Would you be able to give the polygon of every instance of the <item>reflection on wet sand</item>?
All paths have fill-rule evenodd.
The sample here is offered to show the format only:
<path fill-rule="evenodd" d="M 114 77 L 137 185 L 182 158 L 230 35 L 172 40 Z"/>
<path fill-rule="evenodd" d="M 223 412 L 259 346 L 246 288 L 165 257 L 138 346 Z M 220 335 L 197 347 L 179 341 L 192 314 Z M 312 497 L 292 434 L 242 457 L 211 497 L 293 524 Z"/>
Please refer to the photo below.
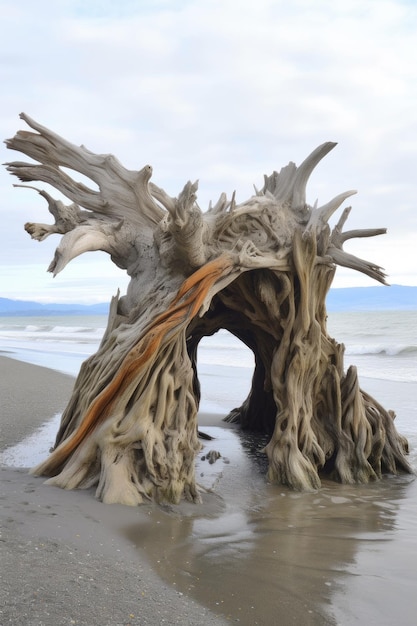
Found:
<path fill-rule="evenodd" d="M 358 615 L 368 618 L 366 623 L 396 624 L 398 614 L 387 599 L 395 572 L 384 561 L 384 555 L 400 550 L 402 579 L 406 568 L 414 566 L 414 554 L 411 559 L 406 545 L 397 539 L 402 530 L 409 541 L 416 540 L 415 530 L 410 534 L 411 519 L 404 520 L 400 514 L 402 501 L 407 497 L 406 518 L 410 511 L 409 502 L 417 488 L 410 476 L 385 479 L 379 483 L 363 486 L 343 486 L 327 482 L 319 492 L 302 494 L 265 483 L 265 458 L 259 451 L 262 445 L 231 428 L 212 427 L 205 430 L 215 438 L 202 452 L 196 469 L 205 492 L 202 506 L 183 504 L 178 507 L 152 508 L 147 521 L 124 529 L 125 536 L 146 553 L 150 562 L 164 580 L 232 621 L 248 624 L 358 624 Z M 409 624 L 406 616 L 415 614 L 414 595 L 404 586 L 397 590 L 404 608 L 402 624 Z M 367 563 L 379 563 L 379 571 L 368 572 L 367 589 L 358 594 L 356 590 Z M 379 622 L 372 621 L 372 613 L 367 612 L 367 604 L 380 603 Z M 209 464 L 206 454 L 212 447 L 222 455 L 215 463 Z M 369 589 L 372 576 L 379 579 L 372 589 L 379 597 L 372 598 Z M 362 605 L 353 606 L 362 597 Z"/>

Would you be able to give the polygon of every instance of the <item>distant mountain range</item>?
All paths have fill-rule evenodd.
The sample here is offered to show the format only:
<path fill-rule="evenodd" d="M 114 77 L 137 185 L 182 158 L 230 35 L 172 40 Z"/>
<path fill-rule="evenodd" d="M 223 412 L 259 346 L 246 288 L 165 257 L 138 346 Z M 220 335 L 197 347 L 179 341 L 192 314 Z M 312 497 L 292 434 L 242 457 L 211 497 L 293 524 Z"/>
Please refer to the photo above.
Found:
<path fill-rule="evenodd" d="M 417 310 L 417 286 L 411 286 L 391 285 L 389 286 L 361 287 L 345 288 L 334 288 L 329 291 L 326 302 L 327 309 L 330 311 L 360 311 L 383 310 Z"/>
<path fill-rule="evenodd" d="M 326 302 L 328 311 L 355 311 L 378 310 L 417 310 L 417 286 L 409 286 L 393 285 L 387 287 L 383 286 L 344 288 L 334 288 L 330 290 Z M 45 304 L 29 301 L 24 301 L 0 298 L 0 316 L 31 316 L 72 315 L 108 315 L 109 303 L 103 303 L 90 305 L 76 304 L 49 303 Z"/>
<path fill-rule="evenodd" d="M 76 304 L 50 303 L 44 304 L 36 302 L 15 300 L 4 298 L 0 298 L 0 316 L 42 316 L 65 315 L 108 315 L 109 303 L 103 303 L 90 305 Z"/>

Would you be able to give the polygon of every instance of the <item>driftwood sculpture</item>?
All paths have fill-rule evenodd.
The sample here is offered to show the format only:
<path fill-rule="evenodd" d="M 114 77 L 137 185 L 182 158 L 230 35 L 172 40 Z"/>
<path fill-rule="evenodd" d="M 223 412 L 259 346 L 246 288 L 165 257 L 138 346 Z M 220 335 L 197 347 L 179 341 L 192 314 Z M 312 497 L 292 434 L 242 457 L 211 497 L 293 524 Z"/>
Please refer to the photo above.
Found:
<path fill-rule="evenodd" d="M 197 183 L 188 182 L 177 197 L 171 197 L 150 181 L 153 169 L 148 164 L 139 171 L 126 170 L 112 155 L 98 155 L 73 145 L 22 113 L 21 117 L 35 132 L 19 131 L 6 145 L 29 156 L 35 163 L 13 162 L 6 167 L 23 182 L 42 181 L 53 186 L 74 203 L 67 206 L 40 189 L 56 222 L 52 225 L 28 223 L 25 228 L 32 237 L 40 241 L 55 233 L 63 235 L 49 269 L 56 276 L 74 257 L 91 250 L 105 250 L 117 266 L 126 270 L 131 279 L 125 296 L 112 298 L 107 329 L 97 353 L 83 363 L 71 398 L 63 416 L 53 452 L 33 473 L 50 477 L 49 483 L 68 489 L 97 486 L 97 497 L 103 501 L 136 505 L 146 499 L 177 502 L 184 496 L 196 502 L 200 500 L 193 462 L 200 448 L 197 429 L 199 398 L 197 355 L 200 338 L 226 328 L 254 352 L 255 366 L 251 391 L 244 404 L 228 417 L 246 428 L 268 433 L 270 439 L 265 449 L 269 462 L 268 480 L 300 490 L 317 489 L 321 474 L 344 483 L 364 483 L 379 478 L 382 473 L 412 472 L 406 458 L 407 441 L 396 432 L 392 414 L 360 388 L 355 366 L 344 372 L 344 348 L 327 334 L 325 299 L 338 264 L 364 273 L 384 284 L 383 269 L 344 251 L 343 244 L 353 237 L 368 237 L 385 233 L 385 229 L 342 231 L 351 208 L 345 208 L 337 225 L 331 230 L 327 221 L 354 191 L 346 191 L 321 207 L 306 204 L 306 185 L 312 170 L 336 144 L 323 143 L 298 167 L 293 163 L 265 178 L 262 189 L 241 205 L 222 194 L 216 204 L 203 213 L 196 202 Z M 95 184 L 90 188 L 72 179 L 63 168 L 84 174 Z"/>

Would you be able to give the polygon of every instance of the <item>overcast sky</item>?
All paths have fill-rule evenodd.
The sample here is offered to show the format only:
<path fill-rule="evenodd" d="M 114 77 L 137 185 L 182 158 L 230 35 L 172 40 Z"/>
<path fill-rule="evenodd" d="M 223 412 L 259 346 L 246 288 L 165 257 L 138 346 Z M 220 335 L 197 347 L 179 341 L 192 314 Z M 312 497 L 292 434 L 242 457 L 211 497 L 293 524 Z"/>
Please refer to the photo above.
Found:
<path fill-rule="evenodd" d="M 347 243 L 344 249 L 385 267 L 390 283 L 417 286 L 417 3 L 413 0 L 256 0 L 147 0 L 35 0 L 0 0 L 0 131 L 3 140 L 26 126 L 18 117 L 21 110 L 75 144 L 83 144 L 94 152 L 115 154 L 126 167 L 139 169 L 149 162 L 153 167 L 153 182 L 176 196 L 187 180 L 199 180 L 199 204 L 204 209 L 224 191 L 230 197 L 235 189 L 238 202 L 246 200 L 267 175 L 292 161 L 298 164 L 318 145 L 329 140 L 339 144 L 319 165 L 307 185 L 307 202 L 323 204 L 344 190 L 359 190 L 348 202 L 353 207 L 346 229 L 388 227 L 388 235 Z M 12 188 L 17 179 L 0 168 L 0 215 L 2 226 L 0 264 L 2 297 L 43 301 L 97 302 L 109 300 L 119 286 L 123 292 L 128 281 L 104 253 L 90 253 L 71 262 L 55 279 L 46 271 L 60 238 L 53 236 L 43 243 L 33 242 L 23 229 L 25 221 L 51 221 L 45 201 L 34 191 Z M 333 285 L 337 287 L 378 284 L 357 273 L 339 268 Z M 25 159 L 2 144 L 1 162 Z"/>

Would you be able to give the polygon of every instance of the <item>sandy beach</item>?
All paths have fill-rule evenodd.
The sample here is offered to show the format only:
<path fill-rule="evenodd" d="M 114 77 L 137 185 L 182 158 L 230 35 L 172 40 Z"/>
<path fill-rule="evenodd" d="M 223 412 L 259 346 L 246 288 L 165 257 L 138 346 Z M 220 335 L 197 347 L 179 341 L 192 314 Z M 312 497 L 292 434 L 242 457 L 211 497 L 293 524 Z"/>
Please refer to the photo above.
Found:
<path fill-rule="evenodd" d="M 64 409 L 73 387 L 74 381 L 73 377 L 59 373 L 53 370 L 35 366 L 0 355 L 0 395 L 1 399 L 0 416 L 0 449 L 16 444 L 30 434 L 37 428 L 56 413 Z"/>
<path fill-rule="evenodd" d="M 134 527 L 151 513 L 149 507 L 138 509 L 115 505 L 105 506 L 94 499 L 94 492 L 68 492 L 44 485 L 44 479 L 31 476 L 27 470 L 1 467 L 0 548 L 0 625 L 17 624 L 21 626 L 44 626 L 71 625 L 94 626 L 181 624 L 221 626 L 227 622 L 161 579 L 148 562 L 147 558 L 126 535 L 123 529 Z M 1 449 L 14 445 L 32 432 L 54 414 L 64 409 L 74 382 L 71 377 L 45 368 L 27 364 L 5 357 L 0 357 L 1 422 Z"/>
<path fill-rule="evenodd" d="M 215 465 L 208 465 L 201 453 L 196 469 L 205 490 L 202 506 L 183 503 L 177 507 L 148 505 L 133 508 L 116 505 L 104 505 L 94 499 L 94 491 L 65 491 L 45 485 L 42 479 L 31 476 L 24 467 L 1 466 L 1 551 L 0 624 L 53 626 L 60 624 L 101 625 L 146 625 L 173 624 L 196 625 L 238 623 L 248 625 L 292 624 L 315 625 L 393 624 L 414 625 L 417 612 L 416 582 L 417 528 L 417 483 L 412 476 L 386 477 L 379 483 L 362 486 L 342 486 L 327 482 L 314 494 L 299 494 L 265 482 L 265 459 L 259 452 L 261 443 L 223 425 L 219 415 L 200 415 L 200 425 L 215 438 L 209 445 L 222 453 Z M 1 420 L 1 449 L 9 450 L 65 407 L 74 379 L 51 370 L 17 361 L 0 356 Z M 400 405 L 399 425 L 413 423 L 416 384 L 371 382 L 363 387 L 388 407 Z M 411 428 L 412 460 L 415 466 L 417 435 Z"/>

